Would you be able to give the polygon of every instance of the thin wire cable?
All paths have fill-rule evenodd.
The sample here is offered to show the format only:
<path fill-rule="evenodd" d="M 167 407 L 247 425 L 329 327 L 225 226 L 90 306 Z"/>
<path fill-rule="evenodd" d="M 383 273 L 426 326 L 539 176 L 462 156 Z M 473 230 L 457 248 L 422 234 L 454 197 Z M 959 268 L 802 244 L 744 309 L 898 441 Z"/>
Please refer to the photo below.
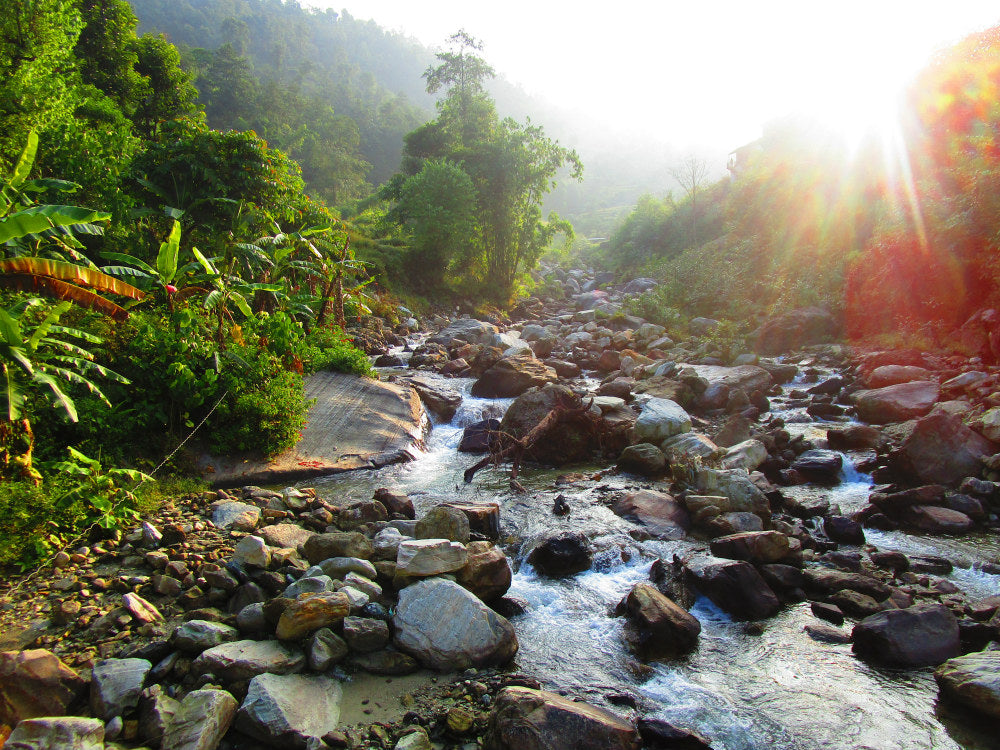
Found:
<path fill-rule="evenodd" d="M 182 441 L 150 472 L 142 477 L 130 490 L 123 492 L 120 500 L 112 506 L 106 515 L 113 515 L 116 510 L 129 500 L 132 493 L 164 467 L 200 429 L 229 394 L 228 388 L 217 401 L 213 407 Z M 15 594 L 50 564 L 59 553 L 66 552 L 76 545 L 98 526 L 99 521 L 95 521 L 62 547 L 50 554 L 48 558 L 41 562 L 36 569 L 25 575 L 4 594 L 0 595 L 0 602 L 5 601 L 12 602 Z"/>

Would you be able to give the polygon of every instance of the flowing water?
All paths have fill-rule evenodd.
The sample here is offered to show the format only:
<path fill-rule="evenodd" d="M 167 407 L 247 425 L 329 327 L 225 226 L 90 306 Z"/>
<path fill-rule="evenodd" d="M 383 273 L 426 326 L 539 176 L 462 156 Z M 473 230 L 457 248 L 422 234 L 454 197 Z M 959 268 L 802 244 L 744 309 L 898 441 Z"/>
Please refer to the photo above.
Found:
<path fill-rule="evenodd" d="M 420 515 L 442 500 L 499 501 L 504 546 L 516 571 L 510 594 L 527 604 L 525 613 L 511 618 L 519 639 L 518 668 L 538 678 L 547 689 L 572 693 L 616 711 L 661 718 L 704 734 L 718 750 L 818 749 L 935 750 L 962 748 L 977 750 L 1000 747 L 988 722 L 939 703 L 931 670 L 885 671 L 853 657 L 850 646 L 816 642 L 804 632 L 804 625 L 817 622 L 806 603 L 788 606 L 757 628 L 735 622 L 703 597 L 691 609 L 703 625 L 698 649 L 687 657 L 644 667 L 622 645 L 622 621 L 610 613 L 635 582 L 647 580 L 652 561 L 706 548 L 696 541 L 635 541 L 628 533 L 634 525 L 612 514 L 603 501 L 620 490 L 651 486 L 627 475 L 599 475 L 606 465 L 554 470 L 524 468 L 519 479 L 528 492 L 519 494 L 509 488 L 506 470 L 484 469 L 467 485 L 461 475 L 478 457 L 456 452 L 464 427 L 487 416 L 498 416 L 511 402 L 469 397 L 472 379 L 440 379 L 442 385 L 463 391 L 464 403 L 450 424 L 433 424 L 425 449 L 414 461 L 373 471 L 342 474 L 313 482 L 319 493 L 334 502 L 370 498 L 378 486 L 409 493 Z M 955 572 L 946 578 L 976 598 L 1000 592 L 1000 577 L 982 571 L 981 564 L 1000 555 L 998 537 L 935 538 L 866 530 L 870 543 L 911 554 L 943 555 L 956 562 Z M 594 564 L 589 571 L 559 581 L 540 576 L 522 559 L 535 536 L 561 530 L 582 531 L 594 540 Z M 788 488 L 802 497 L 813 492 L 850 514 L 865 504 L 871 479 L 852 468 L 861 455 L 847 455 L 840 486 Z M 783 409 L 783 399 L 777 398 L 773 413 L 794 421 L 788 428 L 821 440 L 827 425 L 804 419 L 801 409 Z M 556 495 L 563 495 L 572 509 L 568 516 L 556 516 L 550 511 Z"/>

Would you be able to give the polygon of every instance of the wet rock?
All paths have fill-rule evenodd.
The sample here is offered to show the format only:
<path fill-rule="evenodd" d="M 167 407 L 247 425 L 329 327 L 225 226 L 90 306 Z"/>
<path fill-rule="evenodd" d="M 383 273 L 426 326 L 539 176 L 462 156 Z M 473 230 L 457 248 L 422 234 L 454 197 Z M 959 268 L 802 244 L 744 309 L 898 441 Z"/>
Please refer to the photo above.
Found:
<path fill-rule="evenodd" d="M 313 594 L 329 592 L 335 589 L 334 582 L 330 576 L 321 574 L 311 575 L 308 570 L 307 573 L 287 586 L 282 593 L 282 596 L 290 599 L 294 599 L 305 593 Z"/>
<path fill-rule="evenodd" d="M 835 451 L 819 449 L 812 449 L 804 452 L 798 456 L 792 464 L 791 468 L 811 480 L 822 483 L 833 484 L 839 482 L 839 475 L 843 462 L 841 454 Z"/>
<path fill-rule="evenodd" d="M 940 395 L 940 389 L 937 383 L 932 381 L 915 381 L 875 389 L 859 391 L 854 394 L 853 399 L 860 420 L 876 424 L 896 423 L 921 417 L 927 414 L 938 400 Z"/>
<path fill-rule="evenodd" d="M 14 728 L 3 747 L 9 750 L 105 750 L 105 727 L 103 722 L 97 719 L 84 718 L 69 716 L 59 716 L 27 719 L 23 720 Z"/>
<path fill-rule="evenodd" d="M 500 427 L 500 419 L 490 418 L 472 424 L 465 427 L 457 451 L 477 454 L 485 453 L 493 448 L 497 440 L 497 432 Z"/>
<path fill-rule="evenodd" d="M 873 598 L 861 593 L 847 589 L 836 592 L 829 597 L 829 602 L 851 617 L 863 618 L 881 611 L 884 607 Z"/>
<path fill-rule="evenodd" d="M 708 518 L 702 523 L 702 527 L 712 536 L 723 536 L 738 533 L 758 531 L 762 531 L 764 525 L 762 519 L 753 513 L 745 512 L 725 512 Z"/>
<path fill-rule="evenodd" d="M 946 660 L 957 656 L 960 651 L 960 639 L 958 622 L 954 615 L 945 606 L 934 604 L 922 604 L 903 609 L 891 609 L 867 617 L 855 626 L 852 635 L 854 653 L 864 659 L 883 664 L 907 668 L 939 665 Z"/>
<path fill-rule="evenodd" d="M 717 446 L 728 448 L 744 442 L 751 438 L 751 428 L 753 423 L 744 416 L 738 414 L 730 417 L 720 430 L 716 435 L 713 441 Z"/>
<path fill-rule="evenodd" d="M 549 384 L 541 388 L 529 390 L 515 400 L 505 413 L 500 424 L 500 432 L 516 439 L 524 437 L 544 419 L 557 405 L 582 406 L 580 398 L 563 385 Z M 585 426 L 572 423 L 558 425 L 558 439 L 541 440 L 535 443 L 527 454 L 532 460 L 551 465 L 560 465 L 588 458 L 597 446 L 597 442 L 591 430 Z"/>
<path fill-rule="evenodd" d="M 686 432 L 668 438 L 661 443 L 660 447 L 671 463 L 681 463 L 690 462 L 700 458 L 705 458 L 718 454 L 719 448 L 710 439 L 703 435 L 693 432 Z"/>
<path fill-rule="evenodd" d="M 488 542 L 477 541 L 468 544 L 468 557 L 465 566 L 458 571 L 456 578 L 458 583 L 484 601 L 488 602 L 501 597 L 508 591 L 512 582 L 512 572 L 506 557 L 502 550 Z"/>
<path fill-rule="evenodd" d="M 749 512 L 757 515 L 766 522 L 770 520 L 770 507 L 768 499 L 754 483 L 745 469 L 718 470 L 703 467 L 697 470 L 695 481 L 700 497 L 723 497 L 728 499 L 728 503 L 721 504 L 696 502 L 697 495 L 692 495 L 687 498 L 686 503 L 694 523 L 698 523 L 705 517 L 717 514 L 707 512 L 708 507 L 715 507 L 720 512 Z"/>
<path fill-rule="evenodd" d="M 741 561 L 722 561 L 714 562 L 709 558 L 689 561 L 686 568 L 691 574 L 698 589 L 722 609 L 728 612 L 736 619 L 756 620 L 768 617 L 778 612 L 781 607 L 780 601 L 758 572 L 751 564 Z"/>
<path fill-rule="evenodd" d="M 806 633 L 814 640 L 825 643 L 840 644 L 845 644 L 850 642 L 851 638 L 849 634 L 838 628 L 820 623 L 808 623 L 803 628 Z"/>
<path fill-rule="evenodd" d="M 895 470 L 917 478 L 922 482 L 930 484 L 955 485 L 965 477 L 978 475 L 982 468 L 981 458 L 994 454 L 996 446 L 988 440 L 966 426 L 959 417 L 941 413 L 930 415 L 919 420 L 912 432 L 893 456 L 891 464 Z"/>
<path fill-rule="evenodd" d="M 701 626 L 698 620 L 677 604 L 662 594 L 652 585 L 638 582 L 618 606 L 615 614 L 629 618 L 625 631 L 625 639 L 634 652 L 644 659 L 672 658 L 693 650 L 697 647 Z"/>
<path fill-rule="evenodd" d="M 830 593 L 847 589 L 868 595 L 877 601 L 884 601 L 891 593 L 890 587 L 879 580 L 863 574 L 826 568 L 814 568 L 804 571 L 806 585 L 810 588 Z"/>
<path fill-rule="evenodd" d="M 460 394 L 452 389 L 418 378 L 411 378 L 410 383 L 417 392 L 428 411 L 443 423 L 448 424 L 454 416 L 462 402 L 462 398 Z"/>
<path fill-rule="evenodd" d="M 151 663 L 144 659 L 109 659 L 98 662 L 94 667 L 90 689 L 90 706 L 92 713 L 106 722 L 116 716 L 122 716 L 137 707 L 146 677 L 152 667 Z"/>
<path fill-rule="evenodd" d="M 589 569 L 592 561 L 592 555 L 587 537 L 581 533 L 561 532 L 542 537 L 533 547 L 527 558 L 528 563 L 532 565 L 538 573 L 552 577 L 564 577 Z"/>
<path fill-rule="evenodd" d="M 909 527 L 932 534 L 963 534 L 969 531 L 973 525 L 973 520 L 963 513 L 943 507 L 915 505 L 907 508 L 899 515 L 899 520 Z"/>
<path fill-rule="evenodd" d="M 301 671 L 305 664 L 304 654 L 298 649 L 277 641 L 266 641 L 244 640 L 225 643 L 202 652 L 192 663 L 191 670 L 194 674 L 211 674 L 222 680 L 232 682 L 249 679 L 261 673 L 288 674 Z"/>
<path fill-rule="evenodd" d="M 670 437 L 691 431 L 691 419 L 687 412 L 677 403 L 669 399 L 657 398 L 651 398 L 644 404 L 633 429 L 635 442 L 644 442 L 658 444 Z"/>
<path fill-rule="evenodd" d="M 309 563 L 315 565 L 327 559 L 337 557 L 356 557 L 364 559 L 371 559 L 373 550 L 371 542 L 365 535 L 358 532 L 334 532 L 313 535 L 303 544 L 302 551 Z"/>
<path fill-rule="evenodd" d="M 465 545 L 445 539 L 423 539 L 421 540 L 408 540 L 401 542 L 398 548 L 396 563 L 397 572 L 410 576 L 432 576 L 459 570 L 468 562 L 468 552 Z"/>
<path fill-rule="evenodd" d="M 641 443 L 627 446 L 622 452 L 618 460 L 618 468 L 623 471 L 631 472 L 644 476 L 658 476 L 664 473 L 667 465 L 666 456 L 657 446 L 650 443 Z"/>
<path fill-rule="evenodd" d="M 517 355 L 501 360 L 488 369 L 473 385 L 471 392 L 474 397 L 494 398 L 517 397 L 533 387 L 539 387 L 557 380 L 558 376 L 555 370 L 531 356 L 523 355 Z"/>
<path fill-rule="evenodd" d="M 240 502 L 224 501 L 214 505 L 211 519 L 214 525 L 218 528 L 226 530 L 251 531 L 256 527 L 260 517 L 260 509 L 256 506 Z"/>
<path fill-rule="evenodd" d="M 684 506 L 669 494 L 652 490 L 641 490 L 618 497 L 611 506 L 612 511 L 618 515 L 638 523 L 644 527 L 652 536 L 663 539 L 683 539 L 691 525 L 690 517 Z"/>
<path fill-rule="evenodd" d="M 288 605 L 279 618 L 276 630 L 277 637 L 281 640 L 298 640 L 321 628 L 329 626 L 342 620 L 350 613 L 351 606 L 348 596 L 342 591 L 305 595 Z"/>
<path fill-rule="evenodd" d="M 843 611 L 840 608 L 833 604 L 822 602 L 812 602 L 810 606 L 813 614 L 817 617 L 825 620 L 837 625 L 842 625 L 845 619 Z"/>
<path fill-rule="evenodd" d="M 866 425 L 849 425 L 844 427 L 831 428 L 827 430 L 827 440 L 831 448 L 835 450 L 873 450 L 884 442 L 883 436 L 877 428 Z"/>
<path fill-rule="evenodd" d="M 713 555 L 727 559 L 748 561 L 755 563 L 774 563 L 788 555 L 789 551 L 789 540 L 787 536 L 777 531 L 761 531 L 733 534 L 713 539 L 710 544 L 710 549 Z"/>
<path fill-rule="evenodd" d="M 162 745 L 163 750 L 215 750 L 233 722 L 238 706 L 236 699 L 228 692 L 217 689 L 202 689 L 193 691 L 185 696 L 164 733 Z"/>
<path fill-rule="evenodd" d="M 935 672 L 935 676 L 942 693 L 954 700 L 982 714 L 1000 719 L 1000 651 L 993 650 L 968 654 L 950 659 L 939 666 Z"/>
<path fill-rule="evenodd" d="M 489 343 L 500 330 L 494 325 L 483 321 L 468 319 L 461 319 L 452 322 L 445 328 L 428 339 L 429 342 L 449 347 L 462 343 L 477 344 Z"/>
<path fill-rule="evenodd" d="M 377 571 L 374 565 L 367 560 L 353 557 L 335 557 L 321 562 L 318 566 L 328 577 L 335 579 L 342 579 L 350 573 L 355 573 L 369 579 L 376 579 Z M 390 527 L 386 530 L 399 533 Z"/>
<path fill-rule="evenodd" d="M 491 540 L 498 540 L 500 536 L 500 522 L 499 503 L 495 501 L 487 501 L 469 502 L 454 501 L 443 504 L 447 507 L 459 510 L 467 517 L 471 534 L 479 534 Z"/>
<path fill-rule="evenodd" d="M 639 718 L 637 725 L 645 750 L 712 750 L 710 742 L 705 738 L 696 732 L 681 728 L 661 719 Z"/>
<path fill-rule="evenodd" d="M 922 381 L 933 380 L 935 376 L 931 371 L 919 366 L 890 364 L 878 367 L 871 371 L 866 379 L 868 387 L 872 389 L 876 389 L 888 386 L 915 381 Z"/>
<path fill-rule="evenodd" d="M 391 516 L 409 519 L 413 519 L 415 515 L 414 507 L 411 499 L 405 494 L 393 492 L 386 488 L 380 488 L 375 491 L 373 499 L 379 502 L 384 506 Z"/>
<path fill-rule="evenodd" d="M 842 544 L 859 545 L 866 543 L 863 528 L 856 520 L 843 516 L 827 516 L 823 522 L 824 533 L 833 541 Z"/>
<path fill-rule="evenodd" d="M 61 715 L 84 694 L 86 682 L 51 652 L 43 649 L 0 652 L 0 724 L 12 726 L 24 719 L 42 716 Z"/>
<path fill-rule="evenodd" d="M 251 680 L 246 696 L 237 713 L 235 723 L 239 730 L 272 746 L 307 749 L 311 738 L 314 742 L 336 728 L 339 722 L 342 693 L 340 683 L 333 679 L 316 675 L 284 675 L 262 674 Z"/>
<path fill-rule="evenodd" d="M 417 521 L 415 529 L 415 538 L 420 539 L 445 539 L 467 545 L 470 539 L 470 525 L 467 517 L 461 510 L 445 505 L 438 505 Z"/>
<path fill-rule="evenodd" d="M 490 717 L 483 745 L 484 750 L 637 750 L 640 744 L 637 731 L 631 724 L 612 713 L 596 706 L 568 699 L 554 693 L 521 687 L 507 687 L 500 692 Z"/>
<path fill-rule="evenodd" d="M 220 623 L 203 620 L 190 620 L 180 625 L 174 630 L 171 640 L 173 646 L 178 649 L 190 653 L 199 653 L 222 643 L 237 640 L 239 636 L 239 632 L 236 628 Z"/>
<path fill-rule="evenodd" d="M 396 646 L 410 654 L 425 666 L 442 671 L 506 664 L 517 654 L 518 644 L 514 630 L 508 621 L 487 607 L 475 596 L 457 584 L 441 578 L 431 578 L 402 589 L 393 620 Z"/>

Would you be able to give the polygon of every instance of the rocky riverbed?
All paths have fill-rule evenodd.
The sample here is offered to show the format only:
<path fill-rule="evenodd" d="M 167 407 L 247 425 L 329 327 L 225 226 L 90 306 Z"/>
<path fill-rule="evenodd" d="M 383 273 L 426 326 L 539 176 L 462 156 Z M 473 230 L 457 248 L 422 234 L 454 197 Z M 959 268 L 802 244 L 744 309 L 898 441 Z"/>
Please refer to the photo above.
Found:
<path fill-rule="evenodd" d="M 973 359 L 908 351 L 857 351 L 831 342 L 836 324 L 823 310 L 804 310 L 762 324 L 749 351 L 722 351 L 710 319 L 691 320 L 690 336 L 674 341 L 663 328 L 621 312 L 623 295 L 643 291 L 649 280 L 608 288 L 608 280 L 576 271 L 556 277 L 568 295 L 560 300 L 527 300 L 505 322 L 439 317 L 424 322 L 429 334 L 371 329 L 363 336 L 387 379 L 418 392 L 434 424 L 424 452 L 407 464 L 316 479 L 311 487 L 226 489 L 178 500 L 138 528 L 73 551 L 5 595 L 1 608 L 0 723 L 13 731 L 5 747 L 320 748 L 855 748 L 988 748 L 1000 710 L 1000 543 L 997 536 L 1000 469 L 1000 370 Z M 516 478 L 507 464 L 466 473 L 489 449 L 519 463 Z"/>

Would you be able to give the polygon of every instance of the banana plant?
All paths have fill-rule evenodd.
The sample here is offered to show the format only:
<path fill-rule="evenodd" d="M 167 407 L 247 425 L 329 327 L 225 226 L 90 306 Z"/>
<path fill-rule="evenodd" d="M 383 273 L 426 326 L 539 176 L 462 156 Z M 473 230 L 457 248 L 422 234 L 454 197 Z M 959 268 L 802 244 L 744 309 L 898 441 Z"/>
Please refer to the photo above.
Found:
<path fill-rule="evenodd" d="M 220 258 L 208 258 L 195 248 L 191 249 L 204 271 L 204 277 L 211 287 L 203 300 L 203 308 L 215 315 L 216 321 L 216 333 L 215 337 L 220 349 L 225 349 L 224 323 L 226 319 L 233 320 L 230 305 L 234 306 L 244 317 L 251 318 L 254 314 L 247 298 L 261 292 L 281 292 L 284 288 L 279 284 L 255 283 L 247 282 L 235 275 L 232 270 L 235 261 L 231 259 L 226 269 L 222 270 L 215 264 Z"/>
<path fill-rule="evenodd" d="M 33 435 L 26 414 L 26 400 L 31 392 L 41 390 L 73 423 L 78 420 L 75 401 L 64 389 L 66 384 L 82 387 L 109 406 L 109 402 L 95 381 L 98 377 L 122 383 L 128 382 L 125 378 L 94 361 L 94 355 L 84 346 L 101 343 L 101 339 L 89 333 L 59 324 L 60 317 L 73 306 L 67 300 L 47 309 L 41 300 L 32 298 L 5 309 L 0 307 L 0 463 L 7 476 L 15 473 L 25 478 L 39 479 L 32 466 Z"/>
<path fill-rule="evenodd" d="M 0 188 L 0 244 L 8 256 L 36 256 L 41 252 L 54 248 L 76 258 L 76 251 L 84 246 L 75 238 L 80 235 L 103 235 L 102 223 L 109 221 L 111 217 L 109 213 L 71 205 L 37 205 L 31 195 L 51 190 L 66 193 L 74 192 L 79 186 L 72 182 L 52 179 L 27 180 L 38 150 L 38 135 L 33 131 L 28 134 L 27 142 L 13 170 Z"/>

